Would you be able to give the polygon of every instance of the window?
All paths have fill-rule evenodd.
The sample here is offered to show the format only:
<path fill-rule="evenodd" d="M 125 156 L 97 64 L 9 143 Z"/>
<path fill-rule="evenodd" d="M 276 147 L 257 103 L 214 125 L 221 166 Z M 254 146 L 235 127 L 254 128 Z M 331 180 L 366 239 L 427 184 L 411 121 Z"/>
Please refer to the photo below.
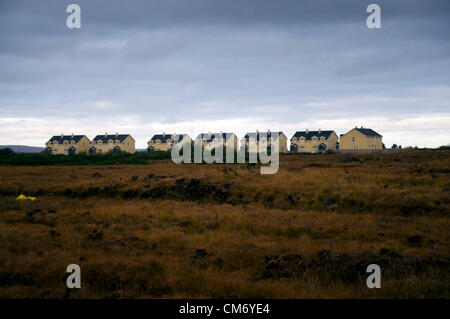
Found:
<path fill-rule="evenodd" d="M 102 149 L 98 149 L 97 151 L 98 153 L 102 153 Z"/>
<path fill-rule="evenodd" d="M 358 150 L 358 146 L 354 146 L 354 150 Z"/>
<path fill-rule="evenodd" d="M 355 142 L 355 138 L 353 136 L 352 138 L 352 142 Z"/>
<path fill-rule="evenodd" d="M 303 138 L 301 139 L 300 140 L 300 144 L 304 144 L 305 140 Z"/>
<path fill-rule="evenodd" d="M 301 146 L 300 149 L 301 152 L 304 152 L 305 150 L 304 146 Z"/>

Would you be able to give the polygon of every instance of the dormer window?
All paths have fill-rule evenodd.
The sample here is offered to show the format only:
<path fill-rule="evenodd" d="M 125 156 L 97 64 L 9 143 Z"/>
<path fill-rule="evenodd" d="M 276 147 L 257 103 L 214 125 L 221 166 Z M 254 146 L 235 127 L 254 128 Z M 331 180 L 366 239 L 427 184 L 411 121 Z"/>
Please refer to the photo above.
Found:
<path fill-rule="evenodd" d="M 98 145 L 102 145 L 102 140 L 98 140 Z"/>
<path fill-rule="evenodd" d="M 55 144 L 53 145 L 57 145 L 58 143 L 58 141 L 56 139 L 53 143 Z"/>

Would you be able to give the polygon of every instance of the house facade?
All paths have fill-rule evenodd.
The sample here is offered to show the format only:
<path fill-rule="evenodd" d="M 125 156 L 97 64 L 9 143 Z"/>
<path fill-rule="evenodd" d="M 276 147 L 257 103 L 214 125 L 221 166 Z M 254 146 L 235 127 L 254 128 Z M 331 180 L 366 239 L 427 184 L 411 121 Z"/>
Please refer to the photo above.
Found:
<path fill-rule="evenodd" d="M 198 142 L 196 143 L 201 142 L 202 146 L 207 149 L 211 149 L 217 147 L 223 143 L 223 146 L 232 145 L 233 148 L 236 152 L 238 148 L 238 140 L 237 136 L 233 133 L 221 133 L 223 132 L 216 133 L 212 133 L 208 132 L 210 133 L 202 133 L 198 135 L 195 141 Z"/>
<path fill-rule="evenodd" d="M 356 127 L 344 134 L 340 138 L 340 150 L 382 150 L 382 136 L 373 130 L 369 128 L 364 128 L 361 126 L 360 128 Z"/>
<path fill-rule="evenodd" d="M 88 152 L 88 149 L 90 144 L 90 140 L 84 135 L 73 135 L 75 134 L 67 135 L 62 134 L 59 136 L 53 136 L 46 144 L 46 150 L 50 152 L 55 155 L 61 154 L 64 155 L 70 155 L 75 154 L 84 153 Z"/>
<path fill-rule="evenodd" d="M 241 141 L 241 149 L 243 149 L 247 152 L 253 150 L 259 153 L 263 149 L 267 148 L 267 150 L 274 148 L 273 143 L 278 140 L 279 146 L 279 152 L 283 153 L 287 151 L 287 138 L 283 132 L 275 132 L 278 134 L 274 134 L 269 130 L 266 132 L 258 132 L 260 131 L 246 133 L 244 137 Z"/>
<path fill-rule="evenodd" d="M 135 140 L 128 134 L 119 134 L 117 133 L 109 136 L 106 132 L 104 135 L 98 135 L 91 141 L 90 146 L 88 150 L 89 154 L 100 154 L 107 153 L 111 151 L 121 151 L 133 154 L 135 151 Z"/>
<path fill-rule="evenodd" d="M 174 146 L 178 147 L 182 147 L 185 143 L 189 143 L 192 141 L 188 134 L 168 134 L 162 133 L 164 134 L 157 134 L 152 137 L 148 142 L 148 146 L 147 150 L 148 152 L 159 151 L 170 151 Z"/>
<path fill-rule="evenodd" d="M 309 131 L 308 129 L 305 131 L 297 131 L 291 139 L 290 152 L 299 152 L 316 153 L 323 152 L 327 150 L 337 150 L 339 144 L 337 135 L 334 131 L 330 130 L 325 130 Z"/>

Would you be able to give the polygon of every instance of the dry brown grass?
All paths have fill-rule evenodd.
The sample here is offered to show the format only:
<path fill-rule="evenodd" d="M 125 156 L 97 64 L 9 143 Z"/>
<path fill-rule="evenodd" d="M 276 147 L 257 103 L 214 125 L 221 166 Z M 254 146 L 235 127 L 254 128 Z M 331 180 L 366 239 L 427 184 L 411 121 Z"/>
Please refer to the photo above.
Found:
<path fill-rule="evenodd" d="M 237 165 L 176 165 L 168 161 L 155 161 L 141 166 L 76 167 L 0 167 L 0 297 L 72 298 L 83 297 L 173 297 L 302 298 L 306 297 L 387 298 L 448 298 L 450 285 L 449 264 L 450 152 L 421 152 L 375 155 L 282 156 L 279 174 L 262 177 L 257 166 Z M 382 289 L 368 289 L 365 284 L 366 277 L 365 268 L 369 263 L 380 263 L 383 269 Z M 66 265 L 78 263 L 82 270 L 82 288 L 78 290 L 65 289 Z M 16 202 L 15 197 L 22 193 L 39 197 L 36 202 Z"/>

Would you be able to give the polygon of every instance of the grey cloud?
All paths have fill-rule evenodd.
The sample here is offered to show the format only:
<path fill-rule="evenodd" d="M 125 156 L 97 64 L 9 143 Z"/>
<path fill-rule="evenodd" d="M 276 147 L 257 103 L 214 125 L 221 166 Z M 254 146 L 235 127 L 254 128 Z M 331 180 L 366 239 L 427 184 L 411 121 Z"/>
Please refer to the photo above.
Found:
<path fill-rule="evenodd" d="M 394 122 L 411 114 L 415 116 L 441 114 L 447 124 L 450 110 L 447 90 L 450 83 L 450 43 L 448 39 L 450 8 L 448 1 L 378 1 L 382 8 L 382 30 L 368 30 L 365 25 L 367 3 L 359 1 L 220 0 L 92 1 L 74 1 L 82 7 L 82 29 L 69 31 L 65 25 L 67 3 L 59 1 L 6 1 L 0 2 L 0 117 L 13 119 L 24 116 L 41 119 L 58 114 L 65 117 L 77 116 L 87 120 L 97 117 L 106 122 L 123 112 L 142 120 L 137 125 L 145 125 L 147 117 L 163 123 L 249 117 L 256 121 L 273 118 L 288 124 L 321 119 L 341 119 L 366 117 L 369 125 L 372 117 L 381 116 Z M 411 128 L 412 134 L 419 134 L 420 128 Z"/>

